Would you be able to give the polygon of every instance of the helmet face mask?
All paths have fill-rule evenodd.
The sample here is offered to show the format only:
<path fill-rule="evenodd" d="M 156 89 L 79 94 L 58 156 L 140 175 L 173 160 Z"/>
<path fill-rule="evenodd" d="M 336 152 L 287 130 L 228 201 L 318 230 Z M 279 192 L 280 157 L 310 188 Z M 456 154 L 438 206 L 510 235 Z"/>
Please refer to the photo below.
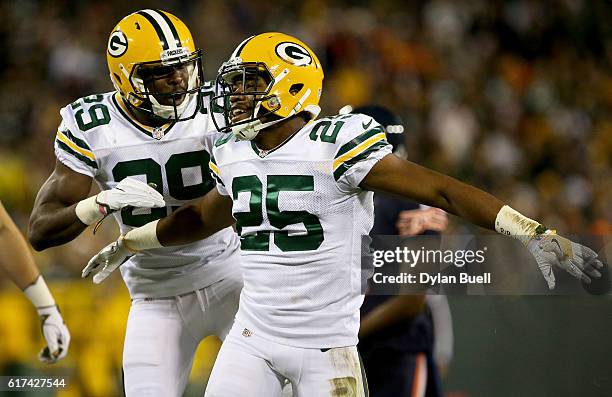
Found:
<path fill-rule="evenodd" d="M 221 128 L 213 118 L 218 130 L 222 132 L 230 132 L 238 127 L 255 123 L 259 120 L 268 122 L 270 118 L 275 119 L 274 112 L 281 107 L 275 95 L 269 95 L 273 84 L 273 77 L 265 64 L 261 62 L 251 62 L 241 63 L 233 62 L 223 64 L 218 74 L 216 82 L 218 91 L 223 93 L 212 98 L 223 110 L 225 126 Z M 234 121 L 232 102 L 240 102 L 243 106 L 238 110 L 247 114 L 238 116 L 239 120 Z M 267 103 L 268 108 L 261 106 L 263 102 Z"/>
<path fill-rule="evenodd" d="M 195 97 L 199 105 L 203 76 L 201 51 L 197 50 L 196 52 L 180 59 L 165 62 L 161 61 L 143 62 L 134 65 L 129 81 L 133 89 L 131 95 L 130 104 L 138 103 L 137 108 L 146 113 L 150 113 L 153 117 L 170 121 L 182 121 L 194 118 L 199 110 L 198 105 L 186 115 L 185 110 Z M 164 81 L 173 78 L 175 73 L 179 75 L 183 83 L 177 84 L 173 87 Z"/>
<path fill-rule="evenodd" d="M 129 15 L 121 20 L 113 30 L 108 41 L 107 59 L 111 80 L 127 106 L 158 121 L 172 122 L 192 119 L 199 112 L 201 100 L 201 88 L 204 82 L 202 64 L 202 52 L 196 48 L 190 31 L 180 19 L 165 11 L 146 9 Z"/>
<path fill-rule="evenodd" d="M 254 139 L 260 131 L 304 111 L 312 121 L 321 112 L 318 105 L 322 89 L 323 73 L 321 65 L 315 54 L 306 44 L 291 36 L 280 33 L 271 32 L 249 37 L 236 48 L 228 61 L 220 68 L 216 82 L 218 95 L 212 100 L 224 110 L 225 126 L 221 128 L 215 121 L 218 131 L 234 133 L 238 139 L 249 140 Z M 244 115 L 244 110 L 250 111 L 249 115 Z"/>

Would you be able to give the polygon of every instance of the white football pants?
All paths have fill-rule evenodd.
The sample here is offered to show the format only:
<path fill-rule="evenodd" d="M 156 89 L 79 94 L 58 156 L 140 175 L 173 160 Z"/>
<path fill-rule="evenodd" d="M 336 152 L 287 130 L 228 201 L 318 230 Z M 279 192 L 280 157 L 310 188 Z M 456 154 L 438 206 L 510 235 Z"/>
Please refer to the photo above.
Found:
<path fill-rule="evenodd" d="M 134 299 L 131 305 L 127 325 L 123 355 L 124 387 L 126 397 L 181 397 L 188 382 L 195 352 L 201 340 L 210 335 L 215 335 L 223 340 L 231 328 L 238 305 L 242 281 L 239 271 L 231 278 L 226 278 L 200 290 L 178 296 L 167 298 Z"/>
<path fill-rule="evenodd" d="M 367 397 L 367 388 L 356 346 L 352 346 L 327 349 L 311 349 L 294 347 L 280 344 L 265 339 L 235 322 L 233 327 L 223 344 L 213 368 L 204 397 L 279 397 L 285 380 L 288 379 L 293 389 L 293 397 Z"/>

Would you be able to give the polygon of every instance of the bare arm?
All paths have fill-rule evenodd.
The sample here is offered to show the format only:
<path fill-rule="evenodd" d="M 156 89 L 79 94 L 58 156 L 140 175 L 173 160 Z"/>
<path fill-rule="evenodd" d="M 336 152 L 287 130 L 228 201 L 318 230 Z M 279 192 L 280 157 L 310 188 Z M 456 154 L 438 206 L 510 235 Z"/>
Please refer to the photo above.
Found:
<path fill-rule="evenodd" d="M 9 277 L 19 288 L 24 289 L 35 281 L 39 274 L 39 271 L 29 250 L 28 245 L 16 226 L 10 218 L 0 201 L 0 265 L 7 273 Z"/>
<path fill-rule="evenodd" d="M 388 155 L 374 165 L 360 185 L 365 189 L 380 192 L 411 199 L 418 202 L 442 209 L 448 212 L 461 217 L 472 223 L 494 231 L 496 217 L 504 203 L 492 195 L 477 188 L 459 181 L 453 178 L 436 172 L 400 158 L 394 155 Z"/>
<path fill-rule="evenodd" d="M 598 270 L 604 266 L 597 258 L 597 254 L 589 248 L 573 242 L 558 235 L 533 219 L 529 219 L 490 194 L 448 176 L 443 175 L 392 155 L 387 155 L 375 164 L 361 183 L 361 187 L 369 190 L 378 191 L 410 199 L 439 208 L 463 218 L 472 223 L 518 239 L 533 255 L 550 289 L 555 288 L 555 277 L 551 267 L 558 266 L 582 281 L 588 283 L 592 281 L 590 277 L 597 278 L 602 276 Z"/>
<path fill-rule="evenodd" d="M 54 299 L 36 265 L 25 240 L 9 216 L 0 201 L 0 265 L 6 272 L 11 280 L 20 288 L 35 307 L 41 319 L 41 326 L 42 334 L 46 341 L 46 345 L 39 354 L 39 360 L 46 363 L 53 363 L 65 357 L 68 351 L 70 340 L 70 334 L 59 311 Z"/>
<path fill-rule="evenodd" d="M 413 317 L 419 314 L 424 310 L 425 304 L 425 295 L 400 295 L 389 299 L 362 318 L 358 337 L 363 338 L 371 335 L 390 326 L 399 322 L 404 319 Z"/>
<path fill-rule="evenodd" d="M 160 220 L 157 226 L 157 237 L 160 243 L 164 246 L 168 246 L 185 244 L 203 239 L 233 224 L 234 220 L 232 216 L 232 198 L 222 195 L 214 188 L 198 201 L 182 207 L 169 216 Z"/>
<path fill-rule="evenodd" d="M 92 178 L 74 171 L 64 165 L 58 161 L 53 172 L 40 189 L 34 204 L 34 208 L 30 218 L 30 224 L 28 238 L 33 247 L 38 251 L 54 246 L 63 244 L 70 241 L 79 235 L 87 226 L 79 220 L 75 212 L 76 203 L 88 197 L 91 189 Z"/>

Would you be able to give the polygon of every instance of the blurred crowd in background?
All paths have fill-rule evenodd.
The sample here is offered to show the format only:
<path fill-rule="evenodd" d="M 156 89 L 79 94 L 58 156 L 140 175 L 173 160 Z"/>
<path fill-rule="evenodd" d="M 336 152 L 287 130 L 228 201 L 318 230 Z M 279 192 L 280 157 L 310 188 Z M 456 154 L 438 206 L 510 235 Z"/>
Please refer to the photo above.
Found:
<path fill-rule="evenodd" d="M 384 104 L 399 113 L 405 122 L 408 158 L 483 188 L 509 202 L 522 212 L 570 235 L 612 235 L 612 9 L 610 2 L 579 0 L 537 1 L 441 0 L 419 1 L 382 0 L 340 1 L 335 0 L 273 1 L 146 1 L 23 0 L 0 2 L 0 198 L 24 232 L 35 195 L 54 166 L 53 144 L 61 107 L 85 95 L 112 90 L 106 65 L 106 45 L 109 32 L 124 15 L 141 8 L 162 8 L 184 19 L 204 53 L 205 77 L 213 80 L 219 65 L 247 35 L 273 30 L 297 35 L 313 48 L 324 64 L 323 114 L 335 114 L 343 105 Z M 88 258 L 117 234 L 110 224 L 94 237 L 90 232 L 68 245 L 37 255 L 37 261 L 53 287 L 74 337 L 68 361 L 58 366 L 60 371 L 120 372 L 121 335 L 130 300 L 118 277 L 95 289 L 88 281 L 75 281 Z M 0 320 L 0 368 L 13 360 L 32 363 L 36 354 L 24 353 L 17 343 L 30 343 L 37 350 L 36 314 L 25 305 L 11 317 Z M 113 395 L 108 388 L 83 384 L 79 395 Z M 116 352 L 110 354 L 108 367 L 93 365 L 113 342 Z M 20 304 L 12 289 L 0 289 L 0 299 Z M 104 352 L 92 351 L 88 341 L 101 334 Z M 20 317 L 29 310 L 33 312 L 31 321 Z"/>

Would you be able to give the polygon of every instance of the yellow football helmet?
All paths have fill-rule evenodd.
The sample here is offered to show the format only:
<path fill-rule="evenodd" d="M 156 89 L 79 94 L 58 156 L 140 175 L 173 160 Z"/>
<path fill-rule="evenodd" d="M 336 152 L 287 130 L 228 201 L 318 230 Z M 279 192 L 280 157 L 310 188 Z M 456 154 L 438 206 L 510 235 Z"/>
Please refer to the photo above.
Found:
<path fill-rule="evenodd" d="M 223 107 L 226 126 L 221 128 L 218 124 L 217 129 L 224 132 L 232 132 L 240 139 L 251 140 L 263 129 L 301 112 L 308 112 L 311 120 L 316 118 L 320 112 L 319 103 L 324 75 L 320 62 L 312 50 L 297 38 L 282 33 L 268 32 L 247 38 L 233 52 L 229 60 L 222 65 L 217 76 L 217 91 L 223 93 L 212 100 Z M 231 96 L 252 96 L 254 103 L 250 117 L 233 123 L 230 116 Z M 263 78 L 267 84 L 266 90 L 258 90 L 253 86 L 247 86 L 248 77 L 254 79 Z M 234 89 L 237 80 L 243 83 L 242 91 Z"/>
<path fill-rule="evenodd" d="M 107 51 L 107 61 L 113 85 L 127 104 L 164 120 L 177 121 L 192 118 L 197 114 L 199 100 L 197 100 L 203 82 L 202 53 L 195 46 L 191 33 L 185 24 L 175 16 L 165 11 L 149 9 L 145 9 L 133 13 L 122 19 L 115 27 L 109 37 Z M 178 69 L 187 73 L 187 86 L 172 92 L 156 92 L 151 90 L 154 80 L 168 76 Z M 183 114 L 191 103 L 194 113 L 187 116 Z"/>

